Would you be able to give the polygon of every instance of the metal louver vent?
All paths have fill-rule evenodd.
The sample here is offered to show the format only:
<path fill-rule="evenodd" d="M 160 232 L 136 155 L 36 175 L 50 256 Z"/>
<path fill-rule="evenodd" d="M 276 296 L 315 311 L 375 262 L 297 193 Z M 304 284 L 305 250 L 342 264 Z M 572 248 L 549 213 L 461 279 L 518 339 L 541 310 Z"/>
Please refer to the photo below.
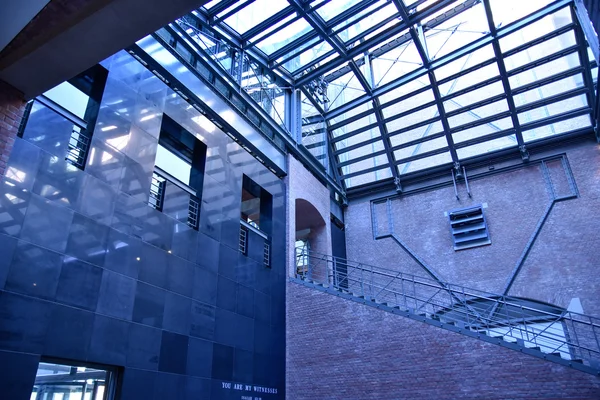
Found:
<path fill-rule="evenodd" d="M 454 243 L 454 250 L 461 250 L 484 245 L 491 244 L 491 240 L 489 236 L 487 225 L 482 206 L 478 206 L 470 208 L 452 211 L 448 214 L 451 227 L 451 231 Z"/>

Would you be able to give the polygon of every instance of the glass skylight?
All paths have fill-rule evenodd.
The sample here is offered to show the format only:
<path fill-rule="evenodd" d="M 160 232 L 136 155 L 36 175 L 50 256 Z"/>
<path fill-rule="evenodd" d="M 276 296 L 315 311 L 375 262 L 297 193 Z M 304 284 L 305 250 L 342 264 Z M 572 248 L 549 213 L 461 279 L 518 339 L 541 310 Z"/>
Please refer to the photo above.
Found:
<path fill-rule="evenodd" d="M 458 0 L 376 0 L 370 1 L 348 0 L 215 0 L 196 11 L 198 29 L 185 29 L 190 39 L 219 63 L 279 126 L 286 128 L 286 112 L 292 88 L 300 90 L 298 109 L 302 111 L 302 145 L 328 169 L 332 162 L 342 184 L 350 188 L 383 180 L 425 173 L 431 168 L 447 168 L 496 151 L 528 146 L 542 139 L 591 128 L 591 105 L 597 68 L 590 72 L 590 53 L 577 24 L 573 23 L 572 3 L 559 8 L 555 0 L 497 0 L 466 2 Z"/>
<path fill-rule="evenodd" d="M 256 0 L 235 14 L 225 19 L 225 23 L 226 23 L 240 34 L 243 34 L 257 25 L 271 17 L 290 5 L 286 0 Z"/>

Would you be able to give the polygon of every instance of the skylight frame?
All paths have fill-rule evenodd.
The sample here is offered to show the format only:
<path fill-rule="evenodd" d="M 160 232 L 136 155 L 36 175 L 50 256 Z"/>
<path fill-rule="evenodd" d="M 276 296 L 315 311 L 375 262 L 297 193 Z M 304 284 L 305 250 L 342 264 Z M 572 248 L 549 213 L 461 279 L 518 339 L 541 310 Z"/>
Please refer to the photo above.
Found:
<path fill-rule="evenodd" d="M 556 0 L 532 14 L 501 27 L 488 21 L 491 31 L 436 60 L 430 60 L 422 48 L 418 48 L 423 64 L 418 68 L 379 86 L 371 87 L 368 65 L 376 57 L 389 51 L 391 46 L 403 46 L 411 40 L 422 45 L 427 42 L 419 28 L 422 21 L 427 21 L 422 29 L 434 27 L 459 16 L 463 12 L 477 6 L 485 10 L 487 19 L 493 13 L 488 0 L 442 0 L 434 2 L 419 0 L 408 6 L 401 0 L 379 3 L 379 9 L 394 3 L 397 12 L 343 44 L 341 48 L 330 50 L 292 71 L 286 71 L 284 64 L 321 43 L 331 42 L 323 36 L 323 32 L 334 35 L 367 17 L 368 13 L 351 22 L 344 22 L 349 16 L 378 3 L 378 0 L 364 0 L 325 20 L 317 13 L 327 2 L 304 2 L 300 0 L 289 0 L 290 5 L 277 14 L 297 13 L 293 20 L 315 16 L 310 24 L 320 28 L 306 33 L 269 55 L 262 54 L 264 65 L 275 70 L 295 87 L 299 87 L 316 111 L 306 118 L 306 123 L 325 117 L 328 131 L 350 124 L 371 113 L 377 117 L 371 128 L 378 128 L 386 145 L 390 168 L 394 169 L 406 160 L 395 160 L 392 154 L 398 148 L 389 143 L 390 138 L 424 123 L 440 121 L 437 117 L 387 133 L 386 123 L 434 105 L 442 112 L 450 147 L 455 161 L 462 161 L 455 155 L 457 149 L 513 135 L 520 137 L 520 125 L 484 134 L 455 144 L 451 140 L 454 134 L 507 117 L 514 118 L 524 107 L 515 105 L 513 98 L 537 87 L 563 79 L 581 77 L 584 81 L 583 87 L 573 90 L 590 98 L 594 87 L 592 75 L 588 68 L 596 63 L 582 56 L 581 30 L 576 19 L 550 33 L 542 34 L 546 39 L 560 31 L 578 33 L 574 45 L 553 54 L 544 54 L 530 65 L 525 65 L 502 75 L 504 60 L 543 41 L 539 37 L 503 52 L 496 51 L 501 40 L 520 29 L 528 27 L 562 9 L 573 11 L 573 0 Z M 500 74 L 450 93 L 438 93 L 437 99 L 383 118 L 382 111 L 397 104 L 396 100 L 379 103 L 379 97 L 422 76 L 432 74 L 434 89 L 493 63 L 498 63 Z M 334 109 L 318 101 L 303 86 L 320 75 L 328 82 L 348 72 L 355 73 L 365 92 Z M 556 74 L 531 81 L 513 88 L 514 76 L 568 54 L 576 61 L 570 68 L 559 68 Z M 458 73 L 436 81 L 436 71 L 465 55 L 487 47 L 494 49 L 494 57 L 469 66 Z M 501 100 L 508 101 L 508 111 L 486 114 L 484 118 L 454 127 L 448 126 L 447 119 Z M 473 93 L 485 84 L 495 84 L 509 89 L 505 93 L 482 97 L 459 108 L 445 109 L 443 102 Z M 262 55 L 248 33 L 232 38 L 251 55 Z M 588 101 L 588 106 L 546 119 L 546 123 L 585 114 L 594 103 Z M 209 18 L 232 6 L 235 2 L 228 0 L 222 7 L 218 4 L 207 11 Z M 543 96 L 532 103 L 538 105 L 551 104 L 553 99 L 566 96 L 563 92 L 550 96 Z M 344 139 L 359 135 L 366 129 L 362 127 L 345 133 Z M 369 104 L 372 110 L 351 113 L 353 109 Z M 348 149 L 334 149 L 330 155 L 335 159 Z M 297 48 L 311 40 L 316 41 L 299 52 Z M 349 164 L 350 160 L 338 161 L 339 168 Z M 270 24 L 262 23 L 254 29 L 260 31 Z M 364 39 L 378 29 L 383 29 L 378 35 Z M 330 138 L 330 145 L 336 146 L 339 138 Z M 280 27 L 262 38 L 278 34 Z M 398 20 L 395 26 L 386 26 L 386 22 Z M 215 29 L 223 25 L 222 21 L 215 21 Z M 391 44 L 398 34 L 402 40 Z M 348 176 L 341 173 L 340 180 L 347 180 Z M 433 140 L 428 134 L 423 141 Z M 377 164 L 373 170 L 379 170 L 382 166 Z M 415 92 L 431 90 L 425 87 Z M 435 133 L 436 138 L 442 137 L 441 133 Z M 469 5 L 462 8 L 456 7 L 463 4 Z M 532 124 L 521 127 L 530 129 Z M 382 149 L 373 154 L 381 155 Z M 434 153 L 422 157 L 434 157 Z"/>

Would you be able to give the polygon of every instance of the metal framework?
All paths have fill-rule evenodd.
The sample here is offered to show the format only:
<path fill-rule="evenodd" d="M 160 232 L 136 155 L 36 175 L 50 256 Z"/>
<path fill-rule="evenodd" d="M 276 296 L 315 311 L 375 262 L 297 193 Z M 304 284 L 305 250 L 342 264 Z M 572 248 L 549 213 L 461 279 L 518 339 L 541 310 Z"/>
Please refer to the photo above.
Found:
<path fill-rule="evenodd" d="M 279 143 L 292 147 L 290 140 L 316 158 L 337 188 L 349 191 L 388 181 L 400 191 L 402 181 L 436 168 L 454 169 L 458 173 L 473 159 L 512 149 L 528 162 L 530 150 L 550 139 L 576 132 L 591 133 L 596 124 L 597 40 L 581 0 L 534 0 L 526 2 L 510 0 L 213 0 L 166 28 L 185 43 L 185 51 L 213 60 L 226 82 L 259 105 L 259 126 L 272 125 L 271 136 L 288 136 Z"/>

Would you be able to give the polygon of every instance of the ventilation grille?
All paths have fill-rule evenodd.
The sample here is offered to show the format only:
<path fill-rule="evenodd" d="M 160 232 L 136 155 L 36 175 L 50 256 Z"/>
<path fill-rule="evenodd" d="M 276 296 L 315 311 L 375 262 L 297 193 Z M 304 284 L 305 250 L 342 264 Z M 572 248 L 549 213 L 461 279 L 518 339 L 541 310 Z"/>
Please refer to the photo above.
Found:
<path fill-rule="evenodd" d="M 484 245 L 491 244 L 491 240 L 489 234 L 485 217 L 481 206 L 471 208 L 453 211 L 449 213 L 449 218 L 451 227 L 451 231 L 454 243 L 454 250 L 461 250 Z"/>

